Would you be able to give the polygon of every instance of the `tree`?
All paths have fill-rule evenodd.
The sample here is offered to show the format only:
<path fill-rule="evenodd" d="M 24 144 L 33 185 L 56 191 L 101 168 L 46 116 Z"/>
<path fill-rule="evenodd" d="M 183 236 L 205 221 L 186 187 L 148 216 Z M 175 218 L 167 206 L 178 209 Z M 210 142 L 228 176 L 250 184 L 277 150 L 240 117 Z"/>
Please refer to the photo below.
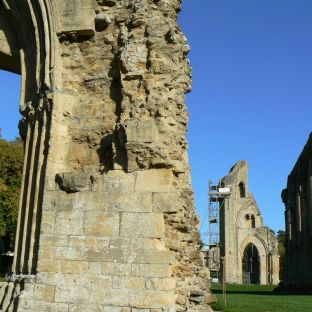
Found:
<path fill-rule="evenodd" d="M 280 269 L 279 274 L 280 280 L 282 281 L 284 277 L 284 270 L 285 252 L 285 231 L 281 230 L 280 229 L 277 233 L 278 249 L 278 250 L 280 257 L 279 261 L 280 265 Z"/>
<path fill-rule="evenodd" d="M 5 238 L 6 247 L 12 249 L 13 247 L 17 221 L 19 201 L 19 197 L 21 185 L 23 162 L 23 145 L 20 139 L 17 139 L 11 142 L 0 138 L 0 236 Z"/>

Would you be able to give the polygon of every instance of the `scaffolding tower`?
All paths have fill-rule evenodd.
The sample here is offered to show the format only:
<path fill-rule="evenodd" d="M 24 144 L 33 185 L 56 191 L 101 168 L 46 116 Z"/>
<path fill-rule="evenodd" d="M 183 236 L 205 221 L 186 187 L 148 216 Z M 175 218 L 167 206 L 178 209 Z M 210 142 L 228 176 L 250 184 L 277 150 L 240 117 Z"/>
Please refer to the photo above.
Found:
<path fill-rule="evenodd" d="M 220 213 L 221 209 L 224 209 L 224 205 L 225 199 L 231 195 L 231 191 L 230 187 L 223 187 L 220 182 L 216 184 L 209 180 L 209 188 L 208 195 L 209 199 L 208 214 L 209 222 L 208 235 L 209 249 L 208 266 L 212 274 L 212 278 L 214 276 L 218 279 L 218 273 L 221 267 L 220 244 Z"/>

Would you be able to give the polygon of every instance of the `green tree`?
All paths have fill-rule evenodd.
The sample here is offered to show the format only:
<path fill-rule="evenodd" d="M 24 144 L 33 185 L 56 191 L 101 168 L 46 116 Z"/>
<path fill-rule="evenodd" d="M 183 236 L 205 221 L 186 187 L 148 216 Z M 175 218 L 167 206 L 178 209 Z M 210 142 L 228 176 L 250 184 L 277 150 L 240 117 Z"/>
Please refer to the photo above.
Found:
<path fill-rule="evenodd" d="M 19 197 L 20 192 L 23 162 L 23 145 L 20 139 L 17 139 L 11 142 L 5 140 L 0 138 L 0 236 L 5 237 L 7 248 L 13 248 L 18 213 Z"/>
<path fill-rule="evenodd" d="M 280 256 L 279 260 L 280 266 L 279 277 L 281 281 L 283 280 L 284 276 L 284 271 L 285 253 L 285 231 L 281 230 L 280 229 L 277 233 L 278 249 L 279 254 Z"/>

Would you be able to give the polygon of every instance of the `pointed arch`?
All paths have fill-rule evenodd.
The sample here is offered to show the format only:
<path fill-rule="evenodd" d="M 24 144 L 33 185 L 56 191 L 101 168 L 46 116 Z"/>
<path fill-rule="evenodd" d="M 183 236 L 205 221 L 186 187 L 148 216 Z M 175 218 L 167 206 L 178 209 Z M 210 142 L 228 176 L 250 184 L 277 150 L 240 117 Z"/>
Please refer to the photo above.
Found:
<path fill-rule="evenodd" d="M 242 262 L 243 282 L 243 283 L 254 284 L 259 284 L 260 282 L 260 258 L 259 253 L 257 248 L 253 243 L 249 243 L 245 248 L 243 252 Z"/>
<path fill-rule="evenodd" d="M 52 15 L 51 4 L 49 0 L 29 0 L 25 1 L 15 0 L 8 1 L 3 0 L 3 5 L 11 17 L 12 25 L 14 25 L 16 37 L 15 41 L 18 45 L 22 83 L 19 109 L 22 115 L 22 119 L 19 126 L 20 134 L 24 141 L 25 156 L 24 160 L 22 185 L 19 208 L 18 222 L 16 234 L 14 262 L 12 269 L 12 274 L 35 274 L 37 269 L 40 223 L 42 211 L 43 193 L 45 186 L 45 181 L 51 122 L 51 114 L 53 103 L 51 93 L 54 87 L 53 71 L 54 65 L 54 53 L 56 41 Z"/>
<path fill-rule="evenodd" d="M 255 233 L 254 235 L 250 235 L 246 237 L 240 245 L 239 250 L 239 264 L 238 268 L 240 276 L 243 276 L 243 263 L 244 253 L 247 247 L 247 246 L 251 244 L 257 248 L 258 256 L 259 254 L 259 283 L 264 284 L 268 283 L 267 282 L 267 265 L 268 251 L 268 247 L 260 236 Z"/>

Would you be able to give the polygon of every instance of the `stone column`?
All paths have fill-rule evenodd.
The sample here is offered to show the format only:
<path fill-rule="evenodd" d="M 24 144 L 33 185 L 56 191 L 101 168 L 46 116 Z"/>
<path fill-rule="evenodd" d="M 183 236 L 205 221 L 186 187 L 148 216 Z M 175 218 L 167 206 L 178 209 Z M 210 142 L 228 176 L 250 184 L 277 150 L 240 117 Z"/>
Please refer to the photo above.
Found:
<path fill-rule="evenodd" d="M 187 151 L 186 130 L 188 118 L 185 102 L 185 93 L 191 90 L 190 68 L 186 58 L 189 48 L 176 20 L 182 1 L 148 0 L 116 1 L 92 0 L 53 1 L 53 8 L 48 0 L 43 0 L 44 6 L 31 7 L 44 25 L 36 30 L 38 43 L 52 37 L 57 40 L 50 46 L 45 46 L 44 52 L 50 51 L 48 59 L 54 63 L 37 64 L 39 69 L 45 68 L 48 72 L 38 78 L 52 77 L 48 94 L 51 111 L 51 125 L 48 129 L 48 143 L 45 147 L 46 166 L 42 166 L 36 145 L 42 135 L 35 126 L 29 143 L 36 152 L 30 162 L 44 170 L 43 174 L 35 170 L 30 171 L 32 184 L 23 191 L 35 190 L 38 174 L 45 179 L 38 184 L 43 191 L 38 200 L 40 209 L 35 208 L 36 196 L 26 203 L 28 208 L 21 210 L 22 215 L 32 212 L 41 213 L 36 237 L 35 264 L 26 256 L 21 257 L 36 270 L 16 271 L 15 283 L 20 286 L 16 293 L 10 283 L 9 303 L 1 308 L 17 311 L 58 311 L 71 312 L 75 311 L 148 312 L 202 310 L 210 311 L 209 273 L 204 265 L 191 185 Z M 17 254 L 32 241 L 34 219 L 27 218 L 27 229 L 20 232 Z"/>

